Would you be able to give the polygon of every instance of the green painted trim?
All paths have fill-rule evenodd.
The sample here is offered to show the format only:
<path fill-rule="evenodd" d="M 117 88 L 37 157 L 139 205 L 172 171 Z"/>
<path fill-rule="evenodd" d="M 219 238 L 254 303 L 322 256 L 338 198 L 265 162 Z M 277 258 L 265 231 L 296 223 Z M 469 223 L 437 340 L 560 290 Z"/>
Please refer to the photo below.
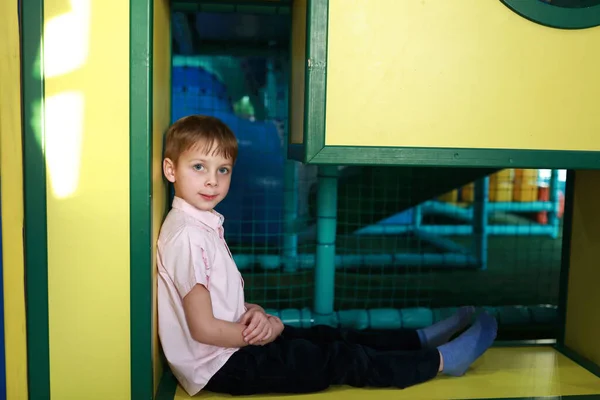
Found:
<path fill-rule="evenodd" d="M 596 376 L 600 378 L 600 366 L 596 364 L 590 360 L 582 356 L 576 352 L 566 346 L 558 345 L 554 347 L 556 350 L 567 357 L 580 366 Z M 600 395 L 600 384 L 598 388 L 598 392 Z"/>
<path fill-rule="evenodd" d="M 558 320 L 558 324 L 557 343 L 563 347 L 565 344 L 566 324 L 567 314 L 568 292 L 569 272 L 571 251 L 570 253 L 572 234 L 572 226 L 575 191 L 576 171 L 568 170 L 565 191 L 565 199 L 563 219 L 562 251 L 561 258 L 561 268 L 559 278 Z"/>
<path fill-rule="evenodd" d="M 153 5 L 153 0 L 130 0 L 130 321 L 131 399 L 153 399 L 152 302 L 152 180 L 152 99 Z"/>
<path fill-rule="evenodd" d="M 161 377 L 161 378 L 156 395 L 155 400 L 173 400 L 177 389 L 178 383 L 172 372 L 169 367 L 166 367 Z"/>
<path fill-rule="evenodd" d="M 556 6 L 537 0 L 501 0 L 508 8 L 525 18 L 533 22 L 553 28 L 566 29 L 584 29 L 594 27 L 600 25 L 600 5 L 580 8 L 569 8 Z"/>
<path fill-rule="evenodd" d="M 517 168 L 579 169 L 600 169 L 600 152 L 582 151 L 513 150 L 509 149 L 463 149 L 441 148 L 375 147 L 347 146 L 325 146 L 307 163 L 314 164 L 364 165 L 404 165 L 446 167 Z"/>
<path fill-rule="evenodd" d="M 48 301 L 48 276 L 46 170 L 44 142 L 44 114 L 43 110 L 44 86 L 42 43 L 41 41 L 44 23 L 44 0 L 31 0 L 22 2 L 22 16 L 21 33 L 23 109 L 23 156 L 24 178 L 24 234 L 27 335 L 27 358 L 29 399 L 50 399 L 50 394 L 49 316 Z"/>
<path fill-rule="evenodd" d="M 327 46 L 328 16 L 328 0 L 308 0 L 307 8 L 306 49 L 305 91 L 304 108 L 304 133 L 305 157 L 304 161 L 308 162 L 320 152 L 325 145 L 326 93 L 327 84 L 326 80 L 327 64 Z"/>

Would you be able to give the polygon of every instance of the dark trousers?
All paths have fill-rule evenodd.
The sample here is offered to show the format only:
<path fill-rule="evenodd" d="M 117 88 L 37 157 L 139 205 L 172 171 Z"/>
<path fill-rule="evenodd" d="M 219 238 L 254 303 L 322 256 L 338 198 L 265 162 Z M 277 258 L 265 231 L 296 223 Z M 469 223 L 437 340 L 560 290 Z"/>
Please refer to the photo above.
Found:
<path fill-rule="evenodd" d="M 282 335 L 273 342 L 264 346 L 247 346 L 237 351 L 209 382 L 203 390 L 234 395 L 247 395 L 263 393 L 308 393 L 321 391 L 332 385 L 347 385 L 357 387 L 391 387 L 404 388 L 430 380 L 437 375 L 440 361 L 438 349 L 422 349 L 416 330 L 367 331 L 343 330 L 322 325 L 303 329 L 286 326 Z"/>

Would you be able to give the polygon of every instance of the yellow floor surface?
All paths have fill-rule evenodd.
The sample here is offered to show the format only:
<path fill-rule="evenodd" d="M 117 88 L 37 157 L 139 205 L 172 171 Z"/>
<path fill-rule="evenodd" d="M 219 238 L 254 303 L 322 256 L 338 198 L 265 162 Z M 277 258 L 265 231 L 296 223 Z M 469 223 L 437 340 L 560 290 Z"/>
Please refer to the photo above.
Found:
<path fill-rule="evenodd" d="M 455 399 L 476 399 L 581 395 L 600 394 L 600 379 L 551 347 L 505 347 L 491 349 L 472 366 L 465 376 L 458 378 L 440 376 L 429 382 L 402 390 L 392 389 L 356 389 L 345 387 L 333 388 L 325 392 L 316 394 L 287 396 L 281 395 L 242 396 L 237 398 L 267 399 L 290 397 L 300 400 L 337 399 L 354 400 L 370 398 L 395 400 L 402 399 L 420 400 Z M 190 398 L 182 388 L 178 386 L 174 399 L 178 400 L 191 399 L 215 399 L 232 397 L 206 392 Z"/>

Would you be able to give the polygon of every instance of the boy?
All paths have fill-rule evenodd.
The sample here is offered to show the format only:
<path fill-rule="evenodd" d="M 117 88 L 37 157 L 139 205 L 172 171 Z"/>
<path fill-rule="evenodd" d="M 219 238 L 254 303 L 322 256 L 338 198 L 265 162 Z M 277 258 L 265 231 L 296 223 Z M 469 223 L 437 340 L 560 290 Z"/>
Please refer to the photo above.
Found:
<path fill-rule="evenodd" d="M 192 396 L 202 390 L 240 395 L 263 393 L 304 393 L 324 390 L 331 385 L 341 385 L 403 388 L 430 380 L 440 372 L 458 377 L 491 345 L 496 335 L 496 321 L 486 313 L 480 314 L 473 325 L 455 340 L 448 342 L 452 335 L 467 327 L 474 312 L 474 307 L 463 307 L 453 316 L 422 330 L 399 330 L 376 332 L 344 330 L 323 326 L 301 329 L 283 325 L 279 318 L 269 315 L 260 306 L 244 302 L 243 281 L 224 239 L 223 217 L 213 209 L 227 195 L 238 150 L 236 138 L 229 128 L 218 119 L 206 116 L 187 116 L 175 122 L 167 132 L 163 170 L 165 177 L 174 184 L 175 192 L 172 208 L 163 224 L 158 241 L 158 298 L 159 334 L 165 355 L 174 374 L 185 390 Z"/>

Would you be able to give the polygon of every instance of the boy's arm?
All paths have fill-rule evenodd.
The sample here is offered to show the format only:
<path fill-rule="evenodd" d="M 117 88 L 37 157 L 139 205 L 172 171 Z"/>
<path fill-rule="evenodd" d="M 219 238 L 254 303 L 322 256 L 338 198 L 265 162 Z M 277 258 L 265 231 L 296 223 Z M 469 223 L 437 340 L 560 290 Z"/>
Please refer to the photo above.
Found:
<path fill-rule="evenodd" d="M 192 290 L 184 297 L 183 302 L 184 311 L 189 329 L 194 340 L 205 344 L 228 348 L 237 347 L 243 347 L 249 344 L 244 341 L 242 332 L 246 329 L 246 326 L 240 323 L 221 320 L 214 317 L 212 310 L 212 304 L 208 290 L 202 284 L 196 284 Z"/>

